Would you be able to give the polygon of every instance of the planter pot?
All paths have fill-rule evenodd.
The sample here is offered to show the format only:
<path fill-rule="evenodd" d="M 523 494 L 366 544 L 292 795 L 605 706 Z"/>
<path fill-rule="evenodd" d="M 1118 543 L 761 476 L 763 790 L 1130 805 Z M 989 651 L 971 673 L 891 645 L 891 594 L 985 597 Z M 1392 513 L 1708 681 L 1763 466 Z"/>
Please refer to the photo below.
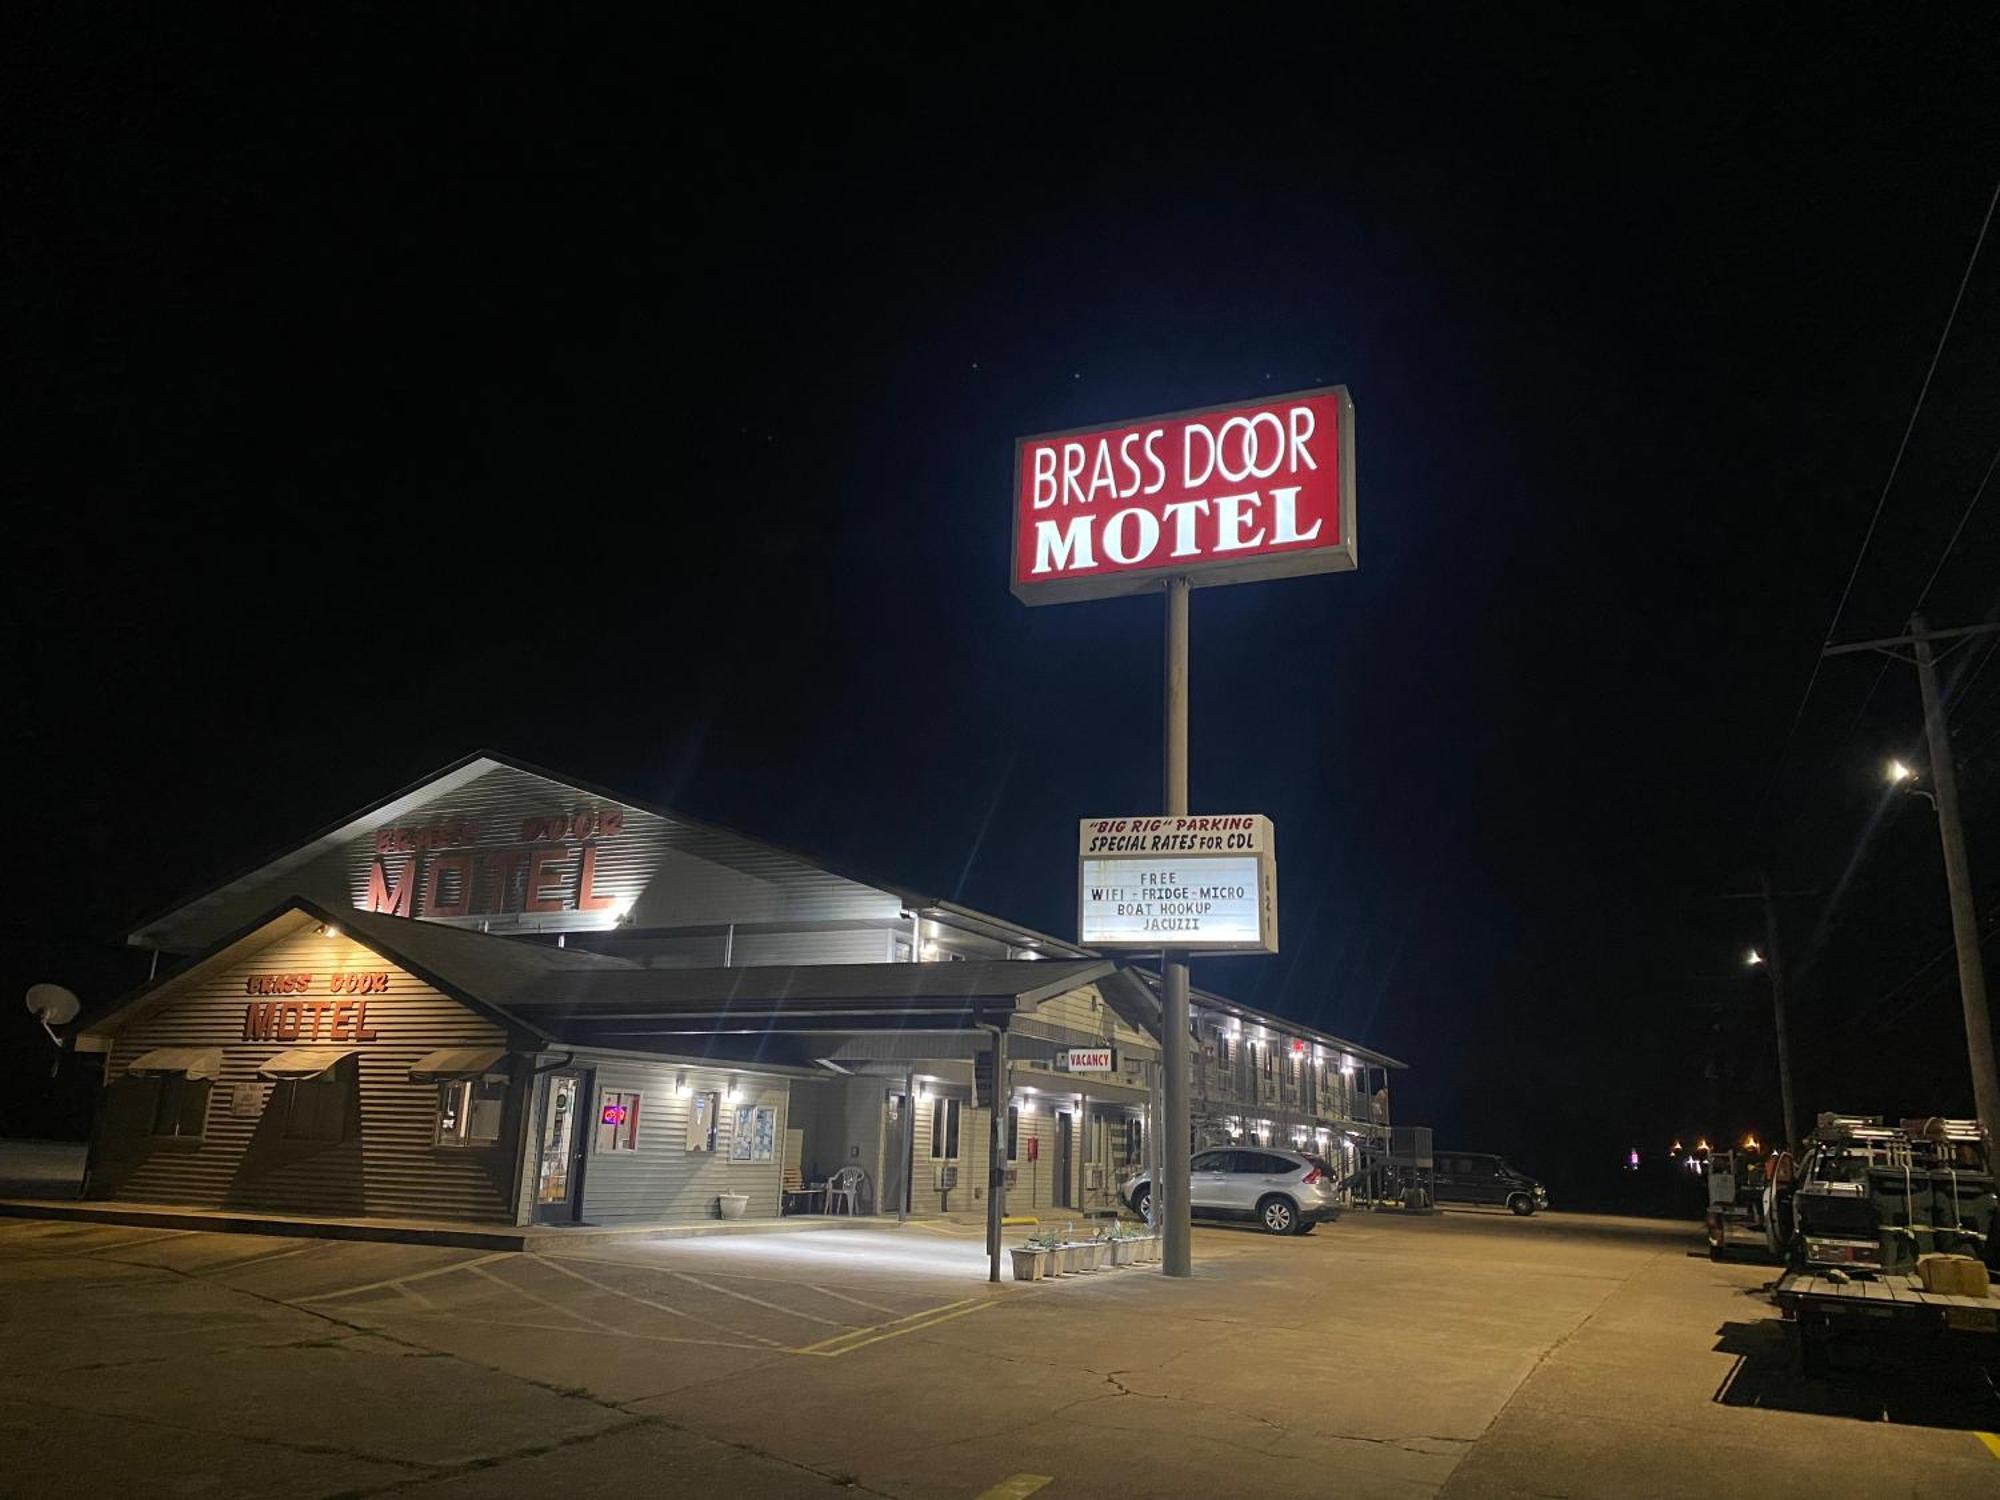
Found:
<path fill-rule="evenodd" d="M 1033 1247 L 1019 1247 L 1011 1249 L 1014 1279 L 1018 1281 L 1032 1281 L 1044 1279 L 1049 1275 L 1052 1251 Z"/>
<path fill-rule="evenodd" d="M 729 1220 L 741 1219 L 746 1211 L 749 1199 L 747 1195 L 739 1193 L 723 1193 L 718 1196 L 718 1205 L 719 1215 L 722 1219 Z"/>
<path fill-rule="evenodd" d="M 1136 1241 L 1129 1239 L 1120 1239 L 1110 1243 L 1110 1248 L 1112 1264 L 1118 1266 L 1128 1265 L 1134 1262 L 1137 1246 Z"/>
<path fill-rule="evenodd" d="M 1097 1242 L 1084 1242 L 1078 1246 L 1081 1270 L 1092 1271 L 1099 1269 L 1104 1263 L 1104 1246 Z"/>
<path fill-rule="evenodd" d="M 1068 1274 L 1082 1270 L 1081 1247 L 1074 1245 L 1063 1245 L 1057 1247 L 1051 1252 L 1057 1274 Z"/>
<path fill-rule="evenodd" d="M 1149 1235 L 1135 1242 L 1138 1247 L 1138 1261 L 1148 1264 L 1157 1263 L 1161 1258 L 1162 1251 L 1160 1238 L 1156 1235 Z"/>

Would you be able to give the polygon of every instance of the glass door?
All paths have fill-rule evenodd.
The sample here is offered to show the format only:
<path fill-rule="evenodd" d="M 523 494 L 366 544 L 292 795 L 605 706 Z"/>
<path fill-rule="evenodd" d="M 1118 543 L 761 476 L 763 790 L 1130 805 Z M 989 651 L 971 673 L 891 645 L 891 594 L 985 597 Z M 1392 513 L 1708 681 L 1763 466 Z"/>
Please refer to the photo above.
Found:
<path fill-rule="evenodd" d="M 581 1190 L 585 1133 L 582 1127 L 581 1112 L 587 1092 L 588 1073 L 572 1071 L 547 1074 L 544 1085 L 535 1218 L 537 1222 L 574 1223 L 580 1218 Z"/>

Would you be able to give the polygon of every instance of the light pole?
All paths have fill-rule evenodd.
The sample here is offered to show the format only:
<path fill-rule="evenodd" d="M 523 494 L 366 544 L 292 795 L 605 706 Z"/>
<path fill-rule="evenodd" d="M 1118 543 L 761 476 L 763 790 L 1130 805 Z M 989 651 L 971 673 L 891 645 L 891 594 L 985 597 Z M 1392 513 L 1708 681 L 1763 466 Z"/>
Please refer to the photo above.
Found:
<path fill-rule="evenodd" d="M 2000 622 L 1933 631 L 1923 616 L 1911 618 L 1907 635 L 1825 648 L 1825 657 L 1871 650 L 1913 663 L 1917 667 L 1934 792 L 1915 787 L 1916 774 L 1900 762 L 1891 762 L 1889 780 L 1927 797 L 1935 810 L 1947 882 L 1975 1107 L 1990 1140 L 2000 1140 L 2000 1070 L 1997 1066 L 1970 873 L 1959 809 L 1957 784 L 1948 726 L 1937 681 L 1933 644 L 2000 632 Z M 1912 654 L 1906 658 L 1896 647 L 1910 646 Z"/>

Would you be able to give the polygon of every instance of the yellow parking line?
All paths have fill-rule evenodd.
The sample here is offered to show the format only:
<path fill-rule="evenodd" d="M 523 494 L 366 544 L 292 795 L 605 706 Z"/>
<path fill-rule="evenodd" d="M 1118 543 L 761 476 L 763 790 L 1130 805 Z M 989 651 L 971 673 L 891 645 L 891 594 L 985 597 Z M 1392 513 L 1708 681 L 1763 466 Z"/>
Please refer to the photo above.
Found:
<path fill-rule="evenodd" d="M 1982 1431 L 1976 1431 L 1972 1434 L 1983 1444 L 1996 1459 L 2000 1459 L 2000 1437 L 1993 1433 Z"/>
<path fill-rule="evenodd" d="M 1011 1476 L 995 1486 L 981 1493 L 975 1500 L 1023 1500 L 1053 1482 L 1053 1477 L 1026 1473 L 1020 1473 Z"/>
<path fill-rule="evenodd" d="M 854 1330 L 819 1343 L 794 1349 L 792 1353 L 825 1357 L 837 1357 L 874 1343 L 911 1333 L 978 1311 L 993 1304 L 994 1298 L 970 1298 L 890 1323 Z"/>

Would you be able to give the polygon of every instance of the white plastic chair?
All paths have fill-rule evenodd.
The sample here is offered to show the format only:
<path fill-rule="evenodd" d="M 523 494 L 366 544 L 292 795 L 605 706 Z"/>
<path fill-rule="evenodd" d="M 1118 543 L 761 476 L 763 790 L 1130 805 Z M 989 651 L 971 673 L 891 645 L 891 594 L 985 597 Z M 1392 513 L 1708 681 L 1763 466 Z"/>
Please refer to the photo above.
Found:
<path fill-rule="evenodd" d="M 847 1166 L 836 1171 L 826 1185 L 826 1212 L 830 1215 L 838 1211 L 843 1211 L 850 1215 L 858 1214 L 859 1185 L 865 1180 L 865 1172 L 857 1166 Z M 845 1210 L 837 1210 L 835 1205 L 845 1203 Z"/>

